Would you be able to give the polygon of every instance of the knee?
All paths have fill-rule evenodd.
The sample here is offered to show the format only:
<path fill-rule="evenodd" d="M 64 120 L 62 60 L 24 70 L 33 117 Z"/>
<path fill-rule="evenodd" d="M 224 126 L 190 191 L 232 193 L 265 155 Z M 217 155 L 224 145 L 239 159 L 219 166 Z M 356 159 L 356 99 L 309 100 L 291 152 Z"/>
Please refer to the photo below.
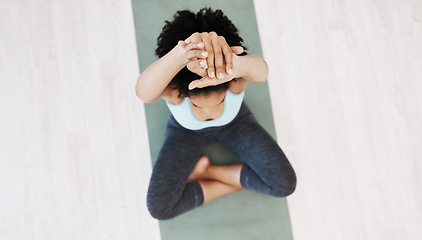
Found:
<path fill-rule="evenodd" d="M 153 196 L 148 195 L 147 198 L 147 206 L 148 210 L 152 217 L 158 220 L 167 220 L 172 218 L 175 217 L 171 210 L 172 209 L 169 205 L 168 202 L 164 201 L 163 200 L 158 198 L 154 198 Z"/>
<path fill-rule="evenodd" d="M 291 174 L 282 176 L 282 174 L 277 180 L 271 187 L 271 189 L 270 194 L 275 197 L 286 197 L 290 195 L 295 191 L 297 183 L 297 179 L 295 174 L 294 172 Z"/>
<path fill-rule="evenodd" d="M 168 220 L 174 218 L 174 216 L 170 214 L 166 211 L 162 209 L 156 208 L 152 208 L 148 207 L 149 212 L 152 217 L 158 220 Z"/>
<path fill-rule="evenodd" d="M 152 217 L 158 220 L 165 220 L 170 219 L 175 217 L 175 215 L 173 209 L 174 204 L 172 200 L 175 199 L 170 195 L 166 194 L 166 191 L 163 191 L 163 188 L 153 185 L 150 184 L 147 195 L 146 204 L 147 202 L 147 208 Z"/>

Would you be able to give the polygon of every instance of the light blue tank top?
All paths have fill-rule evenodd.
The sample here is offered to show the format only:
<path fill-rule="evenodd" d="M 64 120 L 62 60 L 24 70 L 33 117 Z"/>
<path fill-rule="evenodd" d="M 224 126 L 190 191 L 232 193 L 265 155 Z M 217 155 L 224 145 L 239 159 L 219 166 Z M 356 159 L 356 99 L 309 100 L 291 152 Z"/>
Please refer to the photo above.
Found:
<path fill-rule="evenodd" d="M 191 104 L 187 98 L 185 97 L 180 104 L 176 105 L 171 104 L 166 101 L 168 107 L 173 116 L 180 125 L 187 129 L 194 130 L 198 130 L 203 129 L 209 127 L 214 127 L 223 126 L 231 122 L 237 115 L 240 109 L 243 99 L 245 90 L 238 94 L 234 94 L 228 89 L 224 102 L 224 108 L 223 112 L 220 117 L 212 120 L 204 121 L 199 120 L 195 117 L 193 113 Z"/>

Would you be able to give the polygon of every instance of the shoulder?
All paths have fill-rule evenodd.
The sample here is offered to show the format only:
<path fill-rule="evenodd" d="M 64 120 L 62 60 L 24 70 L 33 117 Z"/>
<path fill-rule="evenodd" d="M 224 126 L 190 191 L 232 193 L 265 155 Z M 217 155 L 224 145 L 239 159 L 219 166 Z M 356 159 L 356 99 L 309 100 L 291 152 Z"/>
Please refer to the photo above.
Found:
<path fill-rule="evenodd" d="M 248 82 L 243 78 L 235 78 L 237 79 L 233 79 L 230 83 L 229 89 L 232 93 L 236 94 L 239 94 L 245 90 L 248 84 Z"/>
<path fill-rule="evenodd" d="M 181 103 L 182 102 L 184 98 L 182 97 L 180 97 L 180 92 L 175 88 L 169 84 L 166 88 L 161 95 L 161 98 L 173 105 L 177 105 Z"/>

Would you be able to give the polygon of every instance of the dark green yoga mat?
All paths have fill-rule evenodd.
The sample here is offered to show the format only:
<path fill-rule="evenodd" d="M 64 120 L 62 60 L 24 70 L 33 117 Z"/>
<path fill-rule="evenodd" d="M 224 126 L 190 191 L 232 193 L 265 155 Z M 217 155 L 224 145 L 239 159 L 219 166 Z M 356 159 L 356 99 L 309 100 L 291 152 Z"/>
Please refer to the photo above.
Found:
<path fill-rule="evenodd" d="M 244 191 L 227 195 L 173 219 L 160 222 L 160 227 L 162 239 L 176 240 L 181 239 L 221 240 L 226 239 L 232 240 L 243 239 L 293 239 L 286 199 L 273 197 L 249 191 Z M 170 20 L 177 10 L 187 9 L 196 12 L 203 7 L 211 7 L 215 9 L 221 9 L 234 23 L 238 28 L 243 39 L 248 53 L 256 53 L 262 55 L 253 2 L 252 0 L 221 0 L 213 1 L 189 0 L 185 1 L 177 0 L 132 0 L 136 32 L 139 62 L 141 72 L 157 58 L 154 54 L 157 38 L 166 20 Z M 246 90 L 245 101 L 263 127 L 275 138 L 275 131 L 267 82 L 261 84 L 250 84 Z M 154 163 L 162 143 L 165 125 L 169 112 L 163 100 L 154 103 L 145 105 L 152 163 Z M 219 143 L 212 143 L 207 148 L 205 152 L 215 164 L 231 164 L 241 162 L 236 156 Z"/>

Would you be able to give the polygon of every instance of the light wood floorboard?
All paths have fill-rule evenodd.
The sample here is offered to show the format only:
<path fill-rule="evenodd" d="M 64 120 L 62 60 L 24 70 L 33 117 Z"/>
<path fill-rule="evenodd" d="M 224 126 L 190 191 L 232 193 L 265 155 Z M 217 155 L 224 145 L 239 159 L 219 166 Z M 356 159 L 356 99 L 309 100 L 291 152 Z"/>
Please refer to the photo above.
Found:
<path fill-rule="evenodd" d="M 131 5 L 131 1 L 93 1 L 1 0 L 0 5 L 0 223 L 0 240 L 29 239 L 39 240 L 110 239 L 159 239 L 158 223 L 147 212 L 145 200 L 151 168 L 143 105 L 135 95 L 135 82 L 139 73 Z"/>
<path fill-rule="evenodd" d="M 422 239 L 422 160 L 422 2 L 418 0 L 388 0 L 384 1 L 370 0 L 344 1 L 308 0 L 289 1 L 285 0 L 254 1 L 264 54 L 270 69 L 269 84 L 279 143 L 286 152 L 297 172 L 298 184 L 296 192 L 287 198 L 295 240 L 323 239 L 344 240 L 369 239 L 373 240 Z"/>

